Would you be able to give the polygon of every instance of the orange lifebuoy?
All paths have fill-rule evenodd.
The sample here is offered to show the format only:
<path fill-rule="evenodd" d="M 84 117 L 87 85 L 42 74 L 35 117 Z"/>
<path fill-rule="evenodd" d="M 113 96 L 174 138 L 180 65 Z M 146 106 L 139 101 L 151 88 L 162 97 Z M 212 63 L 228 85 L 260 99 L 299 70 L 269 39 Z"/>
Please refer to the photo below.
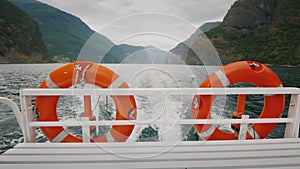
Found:
<path fill-rule="evenodd" d="M 242 61 L 229 64 L 223 67 L 217 71 L 213 73 L 207 78 L 203 82 L 199 87 L 202 88 L 219 88 L 226 87 L 233 84 L 240 82 L 244 82 L 253 84 L 259 87 L 282 87 L 282 83 L 276 74 L 269 68 L 262 64 L 257 62 L 246 61 Z M 285 96 L 281 94 L 276 95 L 264 95 L 264 106 L 260 115 L 259 114 L 259 118 L 278 118 L 284 110 Z M 195 124 L 194 127 L 197 132 L 202 139 L 207 140 L 232 140 L 238 138 L 236 132 L 226 132 L 219 129 L 215 125 L 211 124 Z M 210 119 L 211 117 L 210 113 L 211 107 L 213 103 L 216 96 L 208 95 L 196 95 L 193 99 L 191 109 L 191 117 L 194 119 Z M 254 139 L 265 138 L 275 128 L 277 124 L 273 123 L 267 124 L 254 124 L 249 127 L 247 132 L 246 139 Z M 244 106 L 246 98 L 245 95 L 239 95 L 237 111 L 233 114 L 235 118 L 240 117 L 244 112 Z M 233 127 L 237 127 L 239 126 L 233 123 Z"/>
<path fill-rule="evenodd" d="M 111 70 L 98 64 L 90 62 L 75 62 L 63 66 L 50 73 L 47 78 L 42 81 L 40 88 L 68 88 L 74 85 L 82 83 L 92 84 L 102 88 L 128 88 L 128 85 L 115 73 Z M 37 115 L 37 121 L 59 121 L 57 114 L 56 107 L 60 96 L 36 96 L 35 107 Z M 136 105 L 134 96 L 111 96 L 116 106 L 116 120 L 127 120 L 136 119 Z M 122 142 L 127 140 L 131 133 L 135 125 L 113 125 L 108 133 L 96 138 L 92 138 L 91 141 L 96 142 Z M 40 127 L 45 136 L 52 142 L 83 142 L 82 138 L 77 137 L 69 133 L 62 127 Z M 89 96 L 84 96 L 84 101 L 89 102 L 86 106 L 90 105 L 90 100 Z M 85 107 L 85 110 L 91 109 L 91 107 Z M 91 119 L 91 115 L 86 115 Z"/>

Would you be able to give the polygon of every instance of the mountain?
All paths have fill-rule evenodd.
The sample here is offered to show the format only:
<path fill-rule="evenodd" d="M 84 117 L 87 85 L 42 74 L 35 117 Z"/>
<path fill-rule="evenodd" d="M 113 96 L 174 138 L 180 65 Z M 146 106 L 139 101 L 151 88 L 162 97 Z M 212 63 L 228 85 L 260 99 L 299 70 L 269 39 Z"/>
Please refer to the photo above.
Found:
<path fill-rule="evenodd" d="M 78 55 L 79 55 L 82 48 L 89 38 L 92 36 L 97 38 L 97 44 L 93 45 L 96 49 L 97 53 L 105 54 L 105 56 L 102 56 L 104 62 L 112 63 L 122 61 L 118 58 L 123 58 L 124 56 L 118 47 L 106 37 L 100 34 L 95 35 L 95 32 L 88 27 L 84 22 L 77 17 L 53 7 L 41 2 L 34 0 L 8 0 L 14 4 L 27 13 L 36 20 L 39 25 L 41 30 L 42 36 L 47 45 L 48 52 L 52 57 L 57 56 L 62 56 L 69 57 L 73 60 L 77 60 Z M 114 47 L 109 51 L 104 52 L 106 49 L 106 47 Z"/>
<path fill-rule="evenodd" d="M 131 63 L 136 64 L 164 64 L 168 63 L 169 53 L 169 52 L 162 50 L 152 46 L 143 47 L 139 46 L 134 46 L 123 44 L 119 46 L 126 55 L 126 59 L 125 57 L 122 63 L 127 63 L 127 64 Z"/>
<path fill-rule="evenodd" d="M 142 46 L 134 46 L 126 44 L 122 44 L 118 45 L 118 46 L 125 56 L 128 56 L 140 50 L 142 50 L 146 48 Z"/>
<path fill-rule="evenodd" d="M 190 38 L 189 38 L 183 42 L 179 43 L 176 47 L 170 50 L 170 52 L 178 56 L 181 60 L 185 61 L 187 59 L 189 54 L 190 48 L 197 38 L 197 37 L 213 28 L 217 27 L 220 23 L 221 22 L 208 22 L 199 27 L 196 31 L 196 32 L 191 35 Z M 170 62 L 172 62 L 171 60 Z"/>
<path fill-rule="evenodd" d="M 5 0 L 0 0 L 0 4 L 1 8 L 0 13 L 0 63 L 21 63 L 46 62 L 50 60 L 48 56 L 47 57 L 47 52 L 46 47 L 42 39 L 38 25 L 33 19 L 24 12 L 10 3 Z"/>
<path fill-rule="evenodd" d="M 120 63 L 125 61 L 128 56 L 129 56 L 140 50 L 142 50 L 145 48 L 141 46 L 134 46 L 126 44 L 114 45 L 116 44 L 112 45 L 110 50 L 107 53 L 103 59 L 103 63 Z"/>
<path fill-rule="evenodd" d="M 221 24 L 217 27 L 205 33 L 217 50 L 224 64 L 225 63 L 242 60 L 252 60 L 275 65 L 300 65 L 300 3 L 296 0 L 238 0 L 232 5 Z M 198 45 L 202 38 L 198 38 L 193 44 L 194 48 L 201 47 Z M 190 55 L 188 60 L 193 60 L 197 55 Z M 195 62 L 186 62 L 189 64 L 193 64 Z"/>

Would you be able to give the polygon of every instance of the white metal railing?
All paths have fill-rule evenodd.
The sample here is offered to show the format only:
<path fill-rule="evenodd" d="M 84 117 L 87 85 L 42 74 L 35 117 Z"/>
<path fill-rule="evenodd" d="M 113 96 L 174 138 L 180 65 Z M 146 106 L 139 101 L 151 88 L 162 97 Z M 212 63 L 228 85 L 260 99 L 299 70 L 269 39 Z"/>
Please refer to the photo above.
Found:
<path fill-rule="evenodd" d="M 4 97 L 0 97 L 0 103 L 3 103 L 9 106 L 12 110 L 16 118 L 18 123 L 21 128 L 22 131 L 24 131 L 22 127 L 23 127 L 22 124 L 22 118 L 21 113 L 19 109 L 19 108 L 15 102 L 9 99 Z"/>
<path fill-rule="evenodd" d="M 89 130 L 89 126 L 133 125 L 158 124 L 168 124 L 173 123 L 182 124 L 223 124 L 240 123 L 241 125 L 239 135 L 239 139 L 245 139 L 248 126 L 249 123 L 286 123 L 285 138 L 298 138 L 299 133 L 300 113 L 300 88 L 119 88 L 115 89 L 23 89 L 20 91 L 21 107 L 21 112 L 16 110 L 16 105 L 13 105 L 12 101 L 8 101 L 0 97 L 0 102 L 3 102 L 9 105 L 13 109 L 24 135 L 25 142 L 35 142 L 36 138 L 35 127 L 58 126 L 81 126 L 84 133 L 82 133 L 84 142 L 89 142 Z M 116 120 L 94 121 L 89 121 L 88 118 L 81 118 L 81 121 L 69 121 L 47 122 L 40 122 L 34 121 L 34 116 L 32 110 L 33 109 L 31 101 L 31 96 L 78 96 L 101 95 L 137 95 L 144 96 L 150 95 L 154 92 L 160 92 L 166 95 L 226 95 L 249 94 L 247 95 L 256 94 L 268 95 L 281 94 L 289 94 L 291 96 L 287 118 L 271 118 L 249 119 L 249 116 L 243 115 L 242 119 L 180 119 L 175 121 L 169 121 L 159 120 L 150 122 L 134 120 Z"/>

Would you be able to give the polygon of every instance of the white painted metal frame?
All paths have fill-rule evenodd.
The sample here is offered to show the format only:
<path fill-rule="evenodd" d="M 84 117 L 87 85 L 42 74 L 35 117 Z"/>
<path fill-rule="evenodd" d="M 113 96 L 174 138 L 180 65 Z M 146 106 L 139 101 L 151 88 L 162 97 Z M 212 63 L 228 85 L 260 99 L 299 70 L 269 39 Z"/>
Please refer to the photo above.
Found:
<path fill-rule="evenodd" d="M 22 119 L 22 115 L 18 107 L 15 102 L 9 99 L 4 97 L 0 97 L 0 103 L 3 103 L 9 106 L 12 110 L 16 118 L 18 123 L 21 128 L 22 131 L 24 131 L 23 128 L 22 123 L 23 125 Z"/>
<path fill-rule="evenodd" d="M 254 119 L 249 119 L 249 116 L 245 116 L 241 119 L 180 119 L 175 122 L 179 124 L 223 124 L 240 123 L 241 127 L 239 139 L 244 140 L 246 136 L 248 123 L 287 123 L 284 138 L 298 138 L 299 133 L 300 113 L 300 88 L 212 88 L 145 88 L 119 88 L 117 89 L 24 89 L 20 91 L 21 109 L 21 114 L 17 109 L 13 102 L 0 98 L 0 102 L 3 102 L 7 104 L 12 108 L 23 131 L 25 142 L 36 142 L 36 138 L 35 127 L 50 126 L 82 126 L 83 138 L 84 142 L 89 142 L 89 126 L 102 125 L 145 125 L 146 122 L 134 120 L 127 120 L 97 121 L 88 121 L 88 119 L 82 118 L 82 121 L 54 122 L 38 122 L 34 121 L 34 116 L 32 110 L 31 96 L 56 96 L 60 95 L 68 96 L 75 95 L 79 96 L 94 95 L 150 95 L 154 92 L 160 92 L 166 95 L 225 95 L 248 94 L 260 94 L 264 95 L 285 94 L 291 94 L 291 99 L 287 118 L 276 118 Z M 175 123 L 161 120 L 159 121 L 153 121 L 150 123 L 161 124 Z"/>

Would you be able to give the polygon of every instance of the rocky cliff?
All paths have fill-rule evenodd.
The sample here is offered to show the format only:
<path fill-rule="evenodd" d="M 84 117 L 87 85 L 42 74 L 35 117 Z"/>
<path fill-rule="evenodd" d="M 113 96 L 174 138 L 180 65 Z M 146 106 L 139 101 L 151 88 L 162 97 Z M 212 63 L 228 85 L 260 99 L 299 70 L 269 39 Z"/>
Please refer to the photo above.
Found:
<path fill-rule="evenodd" d="M 79 52 L 83 45 L 86 41 L 94 32 L 84 23 L 78 18 L 72 15 L 50 6 L 44 3 L 34 0 L 8 0 L 12 3 L 21 9 L 25 12 L 30 16 L 35 19 L 39 26 L 40 27 L 43 39 L 46 43 L 49 54 L 52 57 L 56 55 L 61 56 L 66 56 L 76 60 Z"/>
<path fill-rule="evenodd" d="M 232 6 L 226 15 L 222 23 L 217 27 L 207 32 L 206 34 L 217 50 L 224 64 L 225 63 L 241 60 L 252 60 L 277 65 L 300 65 L 300 3 L 296 0 L 237 0 Z M 200 38 L 192 45 L 197 46 L 202 38 Z M 193 60 L 196 56 L 191 53 L 189 60 Z M 187 61 L 188 64 L 193 64 L 195 63 Z"/>
<path fill-rule="evenodd" d="M 47 46 L 48 51 L 50 56 L 56 60 L 62 60 L 64 59 L 76 61 L 83 47 L 87 43 L 90 38 L 96 43 L 90 44 L 87 48 L 92 48 L 90 52 L 83 52 L 87 55 L 83 57 L 80 56 L 81 59 L 86 60 L 97 62 L 110 63 L 118 63 L 122 62 L 127 55 L 131 54 L 130 52 L 141 50 L 138 46 L 135 50 L 135 46 L 126 45 L 120 46 L 114 44 L 111 40 L 104 36 L 98 33 L 96 34 L 94 30 L 93 30 L 79 18 L 73 15 L 51 6 L 36 0 L 8 0 L 27 13 L 38 22 L 39 26 L 41 30 L 42 36 Z M 101 59 L 97 58 L 101 54 Z M 123 50 L 126 52 L 128 53 L 124 53 Z"/>
<path fill-rule="evenodd" d="M 0 0 L 0 4 L 1 8 L 0 13 L 0 63 L 27 63 L 48 62 L 50 57 L 47 57 L 47 51 L 44 43 L 42 39 L 38 25 L 33 19 L 24 12 L 10 3 L 5 0 Z"/>

